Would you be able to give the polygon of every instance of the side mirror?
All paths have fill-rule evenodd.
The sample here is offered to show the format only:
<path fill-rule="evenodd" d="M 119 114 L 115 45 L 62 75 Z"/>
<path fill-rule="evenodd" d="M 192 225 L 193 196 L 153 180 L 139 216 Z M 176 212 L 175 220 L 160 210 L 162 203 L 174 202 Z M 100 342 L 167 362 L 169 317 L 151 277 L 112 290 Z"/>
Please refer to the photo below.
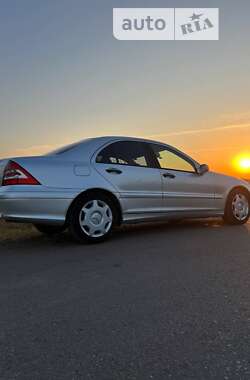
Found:
<path fill-rule="evenodd" d="M 209 170 L 209 168 L 207 164 L 203 164 L 199 166 L 197 170 L 197 173 L 200 175 L 202 175 L 208 172 Z"/>

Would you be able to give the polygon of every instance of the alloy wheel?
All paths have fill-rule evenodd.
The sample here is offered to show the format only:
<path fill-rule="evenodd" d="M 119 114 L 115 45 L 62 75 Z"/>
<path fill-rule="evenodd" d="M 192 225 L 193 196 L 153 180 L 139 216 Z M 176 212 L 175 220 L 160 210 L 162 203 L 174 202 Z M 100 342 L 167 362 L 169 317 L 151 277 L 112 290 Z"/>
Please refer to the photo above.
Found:
<path fill-rule="evenodd" d="M 84 233 L 91 237 L 95 238 L 104 236 L 108 233 L 112 226 L 113 218 L 112 210 L 108 204 L 102 200 L 91 200 L 86 203 L 83 207 L 80 212 L 79 218 L 80 226 Z"/>
<path fill-rule="evenodd" d="M 232 203 L 232 208 L 233 214 L 236 219 L 240 221 L 243 221 L 248 217 L 249 213 L 249 202 L 247 198 L 244 194 L 240 193 L 236 193 L 234 197 Z"/>

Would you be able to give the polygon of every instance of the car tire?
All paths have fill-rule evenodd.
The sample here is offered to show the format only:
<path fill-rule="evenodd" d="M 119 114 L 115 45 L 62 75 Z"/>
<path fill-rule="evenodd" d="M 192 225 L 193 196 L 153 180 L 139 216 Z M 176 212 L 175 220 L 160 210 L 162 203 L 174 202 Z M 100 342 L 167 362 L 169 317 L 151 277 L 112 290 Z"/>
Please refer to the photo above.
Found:
<path fill-rule="evenodd" d="M 245 224 L 248 220 L 250 216 L 250 195 L 248 191 L 244 189 L 240 188 L 232 190 L 228 197 L 225 209 L 224 217 L 224 221 L 228 224 L 235 225 L 240 225 Z"/>
<path fill-rule="evenodd" d="M 107 195 L 100 192 L 86 195 L 77 199 L 73 205 L 69 215 L 69 229 L 74 239 L 81 243 L 95 243 L 104 241 L 110 236 L 113 230 L 114 226 L 118 224 L 118 211 L 114 201 Z"/>
<path fill-rule="evenodd" d="M 34 224 L 34 226 L 38 232 L 39 232 L 46 235 L 50 236 L 61 233 L 67 228 L 63 225 L 64 226 L 58 226 L 42 224 Z"/>

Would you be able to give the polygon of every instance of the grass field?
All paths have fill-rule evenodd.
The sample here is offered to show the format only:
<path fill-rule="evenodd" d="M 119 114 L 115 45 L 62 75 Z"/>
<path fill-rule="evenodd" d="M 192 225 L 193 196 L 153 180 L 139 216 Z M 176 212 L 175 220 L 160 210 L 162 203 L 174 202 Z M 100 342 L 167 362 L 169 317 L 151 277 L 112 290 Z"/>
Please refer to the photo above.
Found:
<path fill-rule="evenodd" d="M 33 234 L 36 232 L 35 231 L 31 225 L 25 224 L 7 223 L 3 221 L 0 221 L 0 239 L 1 241 L 6 240 L 13 240 L 21 237 L 25 234 L 26 235 Z"/>

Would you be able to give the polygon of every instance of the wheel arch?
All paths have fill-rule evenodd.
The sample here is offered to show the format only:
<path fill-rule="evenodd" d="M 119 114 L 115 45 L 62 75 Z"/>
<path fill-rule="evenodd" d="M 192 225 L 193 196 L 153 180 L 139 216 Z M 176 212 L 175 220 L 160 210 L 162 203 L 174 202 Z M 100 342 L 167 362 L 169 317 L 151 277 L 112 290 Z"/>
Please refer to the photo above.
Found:
<path fill-rule="evenodd" d="M 228 200 L 230 195 L 236 190 L 241 190 L 245 191 L 248 195 L 249 203 L 250 201 L 250 192 L 248 188 L 243 185 L 237 185 L 233 187 L 227 192 L 225 199 L 225 209 L 227 206 Z"/>
<path fill-rule="evenodd" d="M 115 194 L 108 190 L 101 188 L 95 187 L 97 188 L 94 188 L 88 189 L 78 194 L 72 201 L 68 209 L 66 216 L 66 223 L 68 223 L 69 219 L 70 213 L 73 207 L 78 200 L 83 198 L 87 196 L 87 195 L 98 194 L 102 193 L 109 197 L 114 204 L 116 208 L 118 213 L 117 223 L 119 226 L 122 222 L 122 208 L 120 202 L 118 198 Z"/>

